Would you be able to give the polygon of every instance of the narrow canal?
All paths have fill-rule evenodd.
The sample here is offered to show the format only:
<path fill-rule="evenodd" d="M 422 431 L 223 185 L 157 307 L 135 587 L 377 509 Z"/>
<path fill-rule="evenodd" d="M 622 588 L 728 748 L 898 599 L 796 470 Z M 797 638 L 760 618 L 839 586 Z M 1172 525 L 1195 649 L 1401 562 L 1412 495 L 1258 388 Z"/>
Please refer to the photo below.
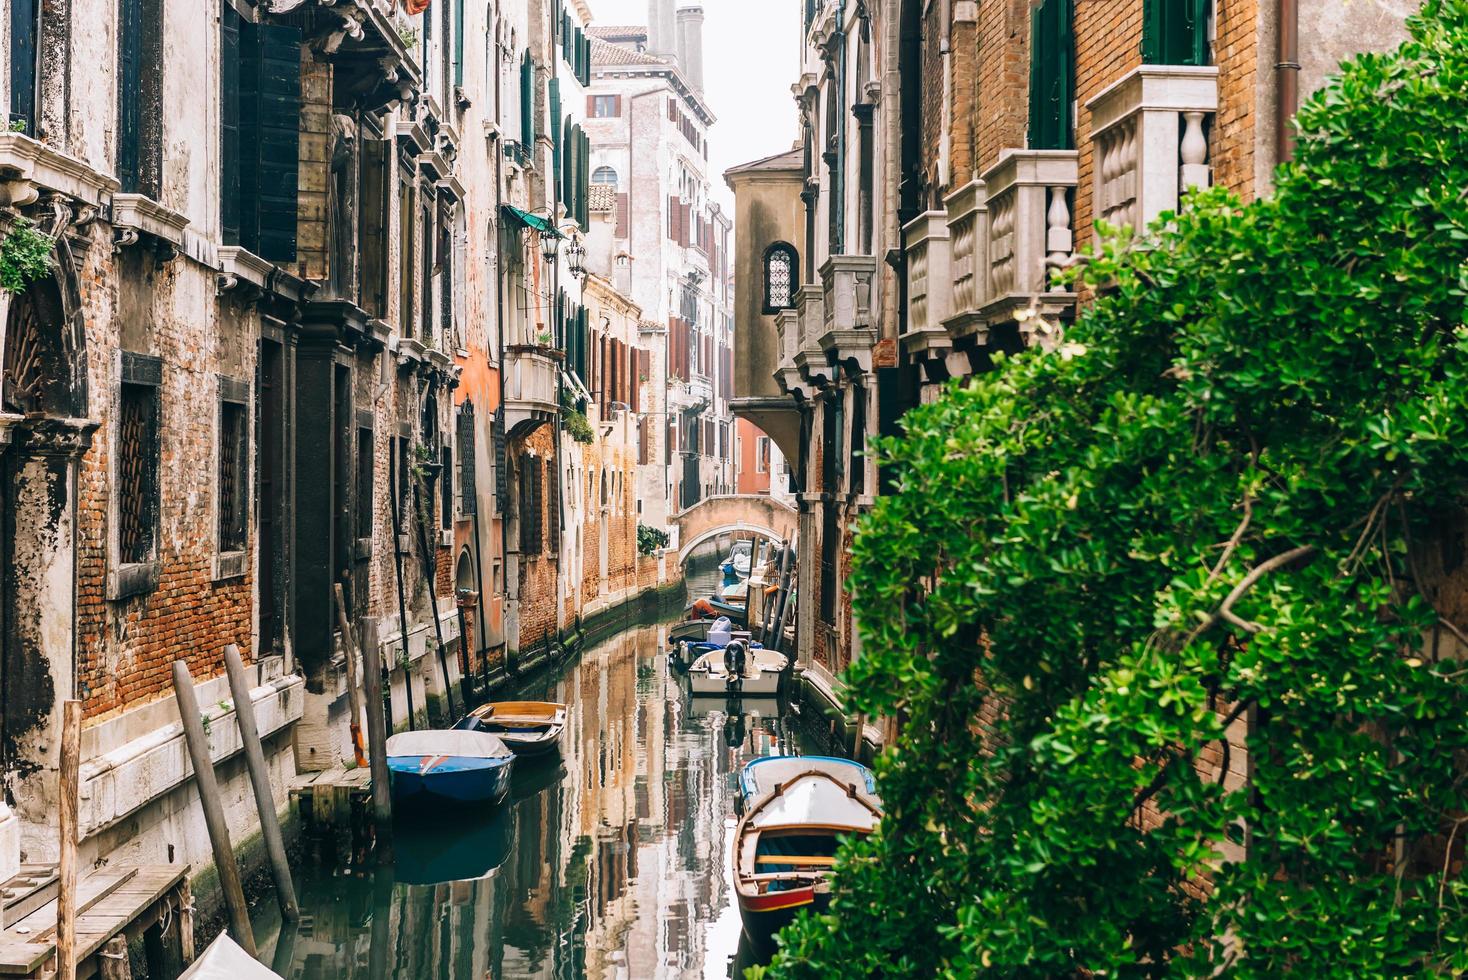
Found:
<path fill-rule="evenodd" d="M 304 915 L 295 933 L 279 937 L 279 916 L 257 922 L 264 960 L 286 977 L 482 980 L 489 978 L 649 978 L 741 976 L 752 955 L 743 947 L 727 861 L 734 825 L 734 781 L 741 765 L 757 755 L 811 751 L 793 710 L 777 699 L 691 698 L 685 680 L 670 669 L 662 648 L 667 625 L 634 627 L 584 654 L 578 661 L 529 683 L 518 695 L 567 703 L 570 718 L 560 759 L 518 765 L 510 800 L 490 815 L 448 814 L 432 824 L 399 828 L 395 868 L 373 874 L 305 867 L 296 872 Z M 260 903 L 262 918 L 274 915 L 273 904 Z"/>

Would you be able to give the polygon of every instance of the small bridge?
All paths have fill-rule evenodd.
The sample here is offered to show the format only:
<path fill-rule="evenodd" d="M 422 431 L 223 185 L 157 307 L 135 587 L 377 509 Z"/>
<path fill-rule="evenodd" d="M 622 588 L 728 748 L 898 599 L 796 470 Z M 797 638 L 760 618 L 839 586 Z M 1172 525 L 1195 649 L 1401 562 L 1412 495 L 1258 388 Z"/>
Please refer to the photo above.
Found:
<path fill-rule="evenodd" d="M 798 517 L 795 509 L 766 495 L 747 494 L 743 495 L 722 495 L 709 497 L 675 515 L 671 521 L 679 528 L 679 544 L 678 561 L 680 566 L 698 546 L 725 534 L 737 533 L 748 534 L 780 542 L 790 542 L 795 532 Z"/>

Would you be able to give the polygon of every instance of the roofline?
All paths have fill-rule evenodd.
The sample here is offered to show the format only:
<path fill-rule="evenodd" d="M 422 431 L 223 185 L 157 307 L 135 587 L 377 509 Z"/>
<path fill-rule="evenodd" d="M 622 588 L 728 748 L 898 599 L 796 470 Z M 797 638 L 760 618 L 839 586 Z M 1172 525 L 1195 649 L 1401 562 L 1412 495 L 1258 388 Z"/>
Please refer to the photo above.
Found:
<path fill-rule="evenodd" d="M 665 62 L 660 64 L 624 65 L 611 65 L 593 66 L 592 73 L 593 85 L 599 77 L 631 76 L 636 77 L 664 77 L 670 80 L 675 91 L 694 108 L 706 127 L 711 127 L 716 124 L 717 118 L 700 95 L 689 86 L 680 69 L 675 65 Z"/>

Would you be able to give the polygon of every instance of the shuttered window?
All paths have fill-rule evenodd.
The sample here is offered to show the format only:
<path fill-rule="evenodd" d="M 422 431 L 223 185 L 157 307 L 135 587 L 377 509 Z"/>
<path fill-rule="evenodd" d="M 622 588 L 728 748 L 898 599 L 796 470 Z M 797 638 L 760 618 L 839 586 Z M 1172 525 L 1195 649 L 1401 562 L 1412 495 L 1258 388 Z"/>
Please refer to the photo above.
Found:
<path fill-rule="evenodd" d="M 115 484 L 117 523 L 117 558 L 122 565 L 151 562 L 155 555 L 159 508 L 160 418 L 160 392 L 162 381 L 162 363 L 160 358 L 124 351 L 121 356 L 122 373 L 117 406 L 116 480 Z"/>
<path fill-rule="evenodd" d="M 630 226 L 630 201 L 628 193 L 619 193 L 616 197 L 616 214 L 615 237 L 623 240 L 629 236 Z"/>
<path fill-rule="evenodd" d="M 1142 57 L 1147 64 L 1203 66 L 1211 63 L 1208 23 L 1211 5 L 1210 0 L 1145 0 Z"/>
<path fill-rule="evenodd" d="M 496 511 L 502 513 L 506 510 L 507 484 L 506 473 L 507 463 L 506 438 L 503 407 L 496 411 L 492 426 L 493 468 Z"/>
<path fill-rule="evenodd" d="M 1073 0 L 1044 0 L 1032 12 L 1029 143 L 1031 149 L 1074 149 L 1072 109 L 1074 96 L 1074 69 Z"/>
<path fill-rule="evenodd" d="M 456 447 L 458 465 L 459 511 L 463 516 L 477 513 L 476 437 L 474 404 L 466 402 L 460 409 L 457 420 Z"/>
<path fill-rule="evenodd" d="M 162 128 L 162 49 L 163 13 L 162 0 L 119 0 L 117 40 L 118 46 L 118 121 L 116 138 L 117 174 L 124 193 L 144 193 L 156 200 L 160 195 Z"/>
<path fill-rule="evenodd" d="M 465 0 L 453 0 L 453 79 L 456 86 L 462 87 L 464 82 L 464 39 L 465 25 L 464 6 Z"/>
<path fill-rule="evenodd" d="M 535 98 L 536 91 L 535 78 L 535 64 L 528 51 L 521 62 L 521 141 L 528 153 L 533 147 L 537 134 Z"/>
<path fill-rule="evenodd" d="M 559 487 L 559 475 L 554 458 L 548 458 L 544 461 L 545 473 L 545 498 L 550 508 L 548 523 L 549 552 L 552 558 L 558 558 L 561 544 L 561 513 Z"/>
<path fill-rule="evenodd" d="M 37 136 L 37 91 L 39 71 L 38 40 L 40 32 L 41 0 L 9 0 L 10 15 L 9 86 L 8 125 L 20 125 L 27 135 Z"/>
<path fill-rule="evenodd" d="M 361 301 L 364 309 L 373 316 L 384 318 L 387 314 L 389 273 L 388 250 L 389 235 L 391 143 L 385 140 L 363 139 L 361 143 L 360 176 L 359 260 L 361 268 Z"/>
<path fill-rule="evenodd" d="M 537 555 L 542 554 L 543 520 L 543 475 L 542 460 L 528 456 L 523 459 L 520 477 L 520 541 L 522 554 Z"/>
<path fill-rule="evenodd" d="M 569 118 L 565 118 L 564 125 L 559 126 L 554 123 L 562 119 L 560 83 L 558 78 L 552 77 L 548 85 L 549 116 L 552 121 L 551 131 L 552 141 L 552 165 L 557 185 L 556 190 L 558 199 L 564 199 L 567 187 L 562 166 L 565 149 L 565 135 L 570 124 Z"/>
<path fill-rule="evenodd" d="M 221 378 L 217 479 L 218 497 L 218 550 L 222 553 L 244 551 L 247 541 L 247 520 L 249 495 L 248 469 L 249 451 L 247 422 L 248 416 L 247 402 L 240 396 L 248 396 L 248 386 Z"/>
<path fill-rule="evenodd" d="M 230 5 L 225 3 L 221 19 L 221 203 L 224 240 L 277 263 L 292 263 L 296 257 L 297 197 L 299 156 L 301 30 L 287 25 L 244 23 Z"/>

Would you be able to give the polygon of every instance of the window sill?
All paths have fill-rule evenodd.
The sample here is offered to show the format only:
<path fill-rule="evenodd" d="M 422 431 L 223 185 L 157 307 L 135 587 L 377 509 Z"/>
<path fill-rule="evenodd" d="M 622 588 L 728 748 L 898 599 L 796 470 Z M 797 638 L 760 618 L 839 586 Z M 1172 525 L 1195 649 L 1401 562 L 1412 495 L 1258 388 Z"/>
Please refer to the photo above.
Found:
<path fill-rule="evenodd" d="M 160 563 L 156 561 L 150 562 L 121 564 L 109 571 L 107 578 L 106 598 L 110 601 L 116 601 L 151 592 L 157 588 L 160 575 Z"/>
<path fill-rule="evenodd" d="M 245 550 L 218 553 L 214 556 L 212 571 L 212 581 L 216 583 L 237 579 L 244 577 L 248 568 L 248 554 Z"/>

